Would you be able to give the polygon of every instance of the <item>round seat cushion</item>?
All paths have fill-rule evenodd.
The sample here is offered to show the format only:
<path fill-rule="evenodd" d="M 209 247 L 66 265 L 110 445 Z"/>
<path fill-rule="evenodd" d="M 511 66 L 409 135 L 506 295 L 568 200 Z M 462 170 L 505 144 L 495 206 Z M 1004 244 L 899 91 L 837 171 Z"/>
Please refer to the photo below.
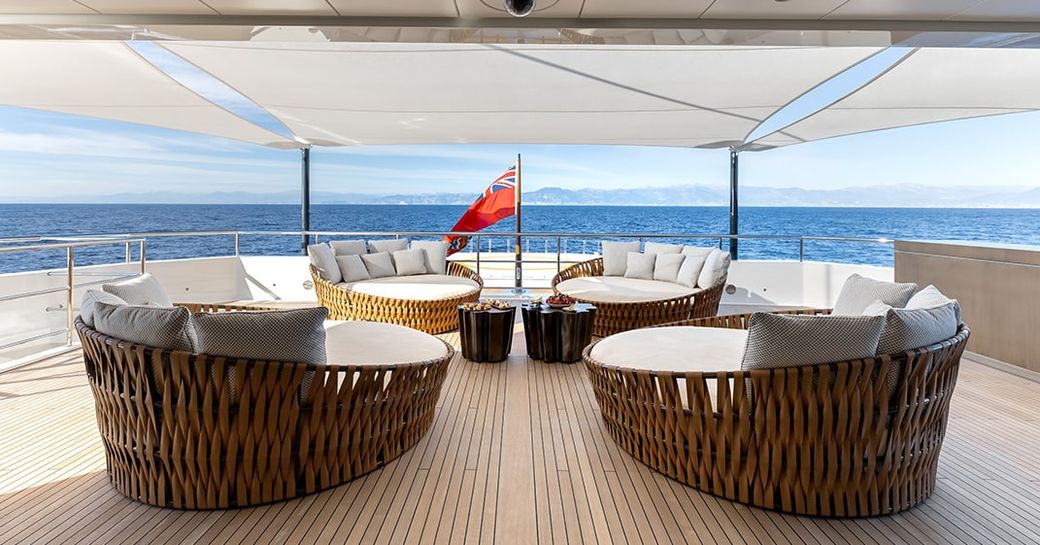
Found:
<path fill-rule="evenodd" d="M 329 364 L 350 365 L 370 364 L 375 365 L 414 363 L 440 358 L 447 354 L 447 347 L 440 339 L 426 333 L 400 325 L 360 321 L 345 321 L 327 320 L 324 325 L 326 332 L 326 360 Z"/>
<path fill-rule="evenodd" d="M 337 285 L 349 291 L 374 296 L 397 299 L 424 301 L 429 301 L 464 296 L 480 289 L 479 284 L 473 280 L 457 276 L 433 274 L 420 275 L 385 277 L 348 283 L 341 283 Z"/>
<path fill-rule="evenodd" d="M 663 281 L 630 278 L 610 276 L 599 276 L 597 277 L 582 277 L 565 280 L 556 285 L 556 290 L 567 295 L 589 302 L 612 303 L 632 303 L 658 301 L 693 295 L 702 290 L 687 287 L 679 284 Z"/>
<path fill-rule="evenodd" d="M 685 372 L 694 371 L 714 372 L 740 370 L 747 334 L 746 330 L 722 328 L 698 327 L 663 327 L 632 330 L 607 337 L 595 345 L 590 354 L 593 359 L 610 366 L 659 371 Z"/>

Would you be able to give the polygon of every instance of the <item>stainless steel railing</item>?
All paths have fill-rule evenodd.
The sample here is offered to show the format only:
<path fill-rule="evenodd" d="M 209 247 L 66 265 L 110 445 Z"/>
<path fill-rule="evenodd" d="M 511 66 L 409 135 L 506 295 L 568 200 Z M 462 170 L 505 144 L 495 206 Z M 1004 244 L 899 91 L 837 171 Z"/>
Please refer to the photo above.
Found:
<path fill-rule="evenodd" d="M 98 237 L 92 240 L 76 237 L 63 242 L 47 242 L 39 244 L 0 247 L 0 255 L 27 252 L 54 250 L 65 250 L 65 266 L 63 270 L 46 272 L 48 276 L 62 276 L 66 279 L 64 286 L 39 289 L 9 294 L 0 296 L 0 303 L 63 292 L 65 293 L 64 303 L 60 309 L 47 308 L 51 310 L 64 310 L 66 315 L 66 327 L 8 341 L 0 345 L 0 350 L 4 350 L 64 333 L 66 337 L 66 346 L 72 346 L 74 337 L 74 290 L 104 283 L 116 278 L 124 278 L 144 273 L 146 268 L 146 239 L 138 237 Z M 81 273 L 86 276 L 105 276 L 104 280 L 76 283 L 76 266 L 75 253 L 77 249 L 118 244 L 126 246 L 126 263 L 130 262 L 130 248 L 133 243 L 139 245 L 140 268 L 138 273 L 104 272 L 97 271 Z M 60 239 L 37 237 L 24 237 L 17 239 L 0 239 L 0 243 L 23 242 L 38 242 Z"/>

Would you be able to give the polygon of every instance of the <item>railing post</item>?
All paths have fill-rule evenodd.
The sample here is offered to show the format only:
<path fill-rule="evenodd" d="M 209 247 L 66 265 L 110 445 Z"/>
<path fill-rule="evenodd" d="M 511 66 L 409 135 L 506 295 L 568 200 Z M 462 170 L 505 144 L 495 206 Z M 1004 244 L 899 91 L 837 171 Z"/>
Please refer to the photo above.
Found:
<path fill-rule="evenodd" d="M 73 308 L 74 296 L 73 292 L 74 288 L 74 250 L 70 245 L 67 249 L 67 271 L 66 294 L 67 315 L 66 318 L 66 346 L 72 346 L 73 342 L 74 320 L 74 312 Z"/>
<path fill-rule="evenodd" d="M 130 263 L 132 259 L 131 249 L 131 245 L 130 242 L 126 242 L 125 245 L 125 263 Z"/>
<path fill-rule="evenodd" d="M 234 236 L 234 254 L 237 258 L 240 254 L 240 233 L 236 232 Z"/>
<path fill-rule="evenodd" d="M 476 271 L 478 276 L 480 275 L 481 267 L 481 238 L 478 234 L 476 237 Z"/>
<path fill-rule="evenodd" d="M 146 243 L 145 239 L 142 239 L 139 244 L 140 273 L 143 274 L 146 272 Z"/>
<path fill-rule="evenodd" d="M 800 262 L 804 261 L 804 237 L 799 237 L 799 260 Z"/>
<path fill-rule="evenodd" d="M 561 237 L 557 236 L 556 239 L 556 259 L 557 273 L 561 273 Z"/>

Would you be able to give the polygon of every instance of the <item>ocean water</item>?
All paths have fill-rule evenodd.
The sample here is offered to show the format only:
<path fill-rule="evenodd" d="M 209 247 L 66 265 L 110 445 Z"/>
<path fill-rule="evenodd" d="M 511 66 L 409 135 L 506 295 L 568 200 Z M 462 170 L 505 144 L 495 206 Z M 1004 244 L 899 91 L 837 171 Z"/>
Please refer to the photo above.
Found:
<path fill-rule="evenodd" d="M 747 207 L 741 209 L 741 234 L 863 237 L 867 238 L 972 240 L 1040 245 L 1040 209 L 956 209 Z M 299 230 L 300 208 L 293 205 L 190 205 L 0 204 L 0 238 L 21 236 L 111 234 L 147 231 L 202 231 L 211 230 L 286 231 Z M 622 233 L 725 233 L 728 229 L 728 209 L 721 207 L 528 206 L 523 209 L 523 230 L 527 232 Z M 449 231 L 466 207 L 449 205 L 314 205 L 310 222 L 314 230 L 343 231 Z M 820 241 L 806 241 L 805 259 L 865 264 L 892 265 L 892 245 Z M 234 251 L 233 238 L 229 236 L 148 239 L 147 252 L 149 259 L 228 255 Z M 0 255 L 0 273 L 64 267 L 64 251 L 47 251 Z M 746 259 L 798 259 L 799 247 L 797 240 L 741 240 L 740 257 Z M 246 255 L 294 255 L 300 250 L 298 236 L 242 236 L 241 252 Z M 122 259 L 125 247 L 119 246 L 77 250 L 77 264 L 102 263 Z M 577 237 L 565 240 L 564 252 L 595 251 L 597 240 Z M 525 243 L 528 251 L 555 251 L 555 241 L 533 239 Z M 508 241 L 483 239 L 482 250 L 504 251 Z M 500 232 L 514 229 L 512 217 L 487 230 Z M 672 241 L 710 245 L 718 240 L 689 240 L 673 236 Z"/>

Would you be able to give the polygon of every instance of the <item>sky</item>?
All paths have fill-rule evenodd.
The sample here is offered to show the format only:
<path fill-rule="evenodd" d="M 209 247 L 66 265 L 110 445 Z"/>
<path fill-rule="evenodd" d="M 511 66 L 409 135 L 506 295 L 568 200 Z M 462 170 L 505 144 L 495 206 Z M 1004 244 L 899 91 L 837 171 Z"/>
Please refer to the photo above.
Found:
<path fill-rule="evenodd" d="M 39 200 L 55 195 L 109 194 L 166 191 L 186 193 L 233 192 L 273 193 L 298 190 L 300 173 L 299 150 L 274 150 L 224 139 L 124 123 L 0 106 L 0 201 Z M 406 145 L 312 149 L 312 191 L 362 194 L 479 192 L 522 153 L 524 190 L 552 187 L 605 189 L 692 184 L 723 186 L 728 184 L 728 151 L 670 148 L 544 145 Z M 1040 131 L 1040 112 L 933 124 L 843 137 L 741 155 L 741 184 L 745 186 L 794 187 L 813 189 L 900 184 L 1040 187 L 1040 154 L 1032 153 Z M 149 42 L 131 42 L 132 46 L 173 77 L 248 119 L 285 134 L 285 127 L 209 76 L 185 65 L 171 54 Z M 889 49 L 889 54 L 858 67 L 859 73 L 830 85 L 831 92 L 845 93 L 903 54 Z M 825 104 L 829 98 L 808 96 L 805 107 L 795 103 L 788 115 L 812 113 L 812 99 Z"/>

